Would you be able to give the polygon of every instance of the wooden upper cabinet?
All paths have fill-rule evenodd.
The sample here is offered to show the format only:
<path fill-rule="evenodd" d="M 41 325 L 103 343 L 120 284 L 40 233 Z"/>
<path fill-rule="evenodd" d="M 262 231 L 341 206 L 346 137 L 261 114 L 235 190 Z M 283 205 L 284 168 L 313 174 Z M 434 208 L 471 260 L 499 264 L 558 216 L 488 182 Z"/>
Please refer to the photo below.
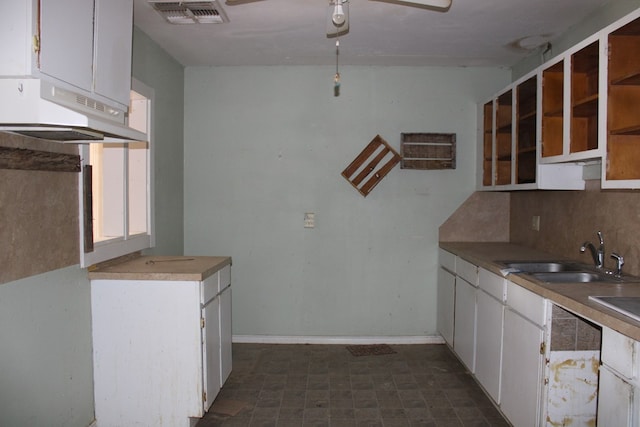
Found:
<path fill-rule="evenodd" d="M 598 110 L 599 88 L 599 42 L 595 41 L 581 49 L 571 55 L 571 84 L 570 153 L 584 152 L 598 149 Z"/>
<path fill-rule="evenodd" d="M 512 138 L 513 132 L 513 94 L 511 89 L 497 97 L 496 112 L 496 134 L 495 163 L 495 185 L 508 185 L 512 183 L 511 177 L 512 159 L 512 150 L 513 142 Z"/>
<path fill-rule="evenodd" d="M 516 160 L 516 184 L 536 183 L 537 147 L 537 77 L 535 75 L 516 86 L 516 150 L 515 154 Z"/>
<path fill-rule="evenodd" d="M 563 151 L 564 108 L 564 59 L 543 69 L 542 73 L 542 125 L 541 148 L 541 155 L 543 158 L 561 155 Z"/>
<path fill-rule="evenodd" d="M 482 150 L 482 186 L 488 187 L 493 184 L 493 155 L 494 125 L 493 127 L 494 119 L 494 101 L 489 101 L 483 105 L 483 132 L 482 139 L 483 143 Z"/>
<path fill-rule="evenodd" d="M 640 54 L 640 17 L 630 22 L 609 34 L 608 39 L 608 76 L 607 83 L 608 89 L 607 112 L 607 143 L 606 162 L 603 162 L 604 175 L 603 184 L 609 181 L 605 186 L 617 186 L 616 182 L 633 180 L 638 182 L 623 185 L 636 188 L 640 187 Z"/>

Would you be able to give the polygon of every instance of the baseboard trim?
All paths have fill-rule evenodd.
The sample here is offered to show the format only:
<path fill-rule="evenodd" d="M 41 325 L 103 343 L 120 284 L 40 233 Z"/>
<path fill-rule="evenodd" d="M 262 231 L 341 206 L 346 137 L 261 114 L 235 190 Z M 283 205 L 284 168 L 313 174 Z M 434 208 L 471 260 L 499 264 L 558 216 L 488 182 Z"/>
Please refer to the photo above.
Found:
<path fill-rule="evenodd" d="M 440 335 L 428 336 L 366 336 L 362 337 L 352 336 L 286 336 L 264 335 L 233 335 L 232 342 L 237 343 L 276 344 L 352 344 L 356 345 L 377 344 L 395 344 L 399 345 L 408 344 L 445 344 L 443 339 Z"/>

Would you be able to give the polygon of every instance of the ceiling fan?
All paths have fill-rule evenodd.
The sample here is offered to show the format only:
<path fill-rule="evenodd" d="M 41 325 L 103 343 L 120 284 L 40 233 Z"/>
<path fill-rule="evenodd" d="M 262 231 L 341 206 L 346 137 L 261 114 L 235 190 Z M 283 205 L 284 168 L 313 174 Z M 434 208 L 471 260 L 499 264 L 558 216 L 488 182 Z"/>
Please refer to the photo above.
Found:
<path fill-rule="evenodd" d="M 328 38 L 341 36 L 349 32 L 349 15 L 348 0 L 329 0 L 329 6 L 326 23 L 326 33 Z M 376 1 L 426 9 L 442 12 L 448 11 L 452 4 L 452 0 L 371 0 Z M 228 2 L 235 0 L 226 0 Z"/>

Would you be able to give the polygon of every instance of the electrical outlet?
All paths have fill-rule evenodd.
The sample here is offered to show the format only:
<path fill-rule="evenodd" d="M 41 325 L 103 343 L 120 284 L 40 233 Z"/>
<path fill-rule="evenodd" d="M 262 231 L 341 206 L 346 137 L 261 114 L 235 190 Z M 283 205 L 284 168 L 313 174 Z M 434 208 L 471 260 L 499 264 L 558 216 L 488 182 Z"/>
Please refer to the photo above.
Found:
<path fill-rule="evenodd" d="M 309 212 L 304 214 L 304 228 L 314 228 L 315 226 L 315 213 Z"/>
<path fill-rule="evenodd" d="M 534 215 L 533 217 L 532 215 L 531 225 L 531 229 L 535 231 L 539 231 L 540 229 L 540 216 L 538 215 Z"/>

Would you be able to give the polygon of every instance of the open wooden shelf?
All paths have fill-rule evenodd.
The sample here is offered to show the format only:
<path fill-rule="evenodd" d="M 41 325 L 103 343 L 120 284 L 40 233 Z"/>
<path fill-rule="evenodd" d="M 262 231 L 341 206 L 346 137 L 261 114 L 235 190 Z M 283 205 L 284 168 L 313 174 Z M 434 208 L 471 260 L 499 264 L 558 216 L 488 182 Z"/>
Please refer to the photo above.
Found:
<path fill-rule="evenodd" d="M 610 86 L 616 86 L 618 85 L 623 86 L 635 86 L 640 85 L 640 71 L 632 72 L 624 76 L 620 77 L 610 80 Z"/>
<path fill-rule="evenodd" d="M 572 107 L 573 109 L 573 117 L 591 117 L 598 114 L 598 94 L 594 94 L 575 101 Z"/>

